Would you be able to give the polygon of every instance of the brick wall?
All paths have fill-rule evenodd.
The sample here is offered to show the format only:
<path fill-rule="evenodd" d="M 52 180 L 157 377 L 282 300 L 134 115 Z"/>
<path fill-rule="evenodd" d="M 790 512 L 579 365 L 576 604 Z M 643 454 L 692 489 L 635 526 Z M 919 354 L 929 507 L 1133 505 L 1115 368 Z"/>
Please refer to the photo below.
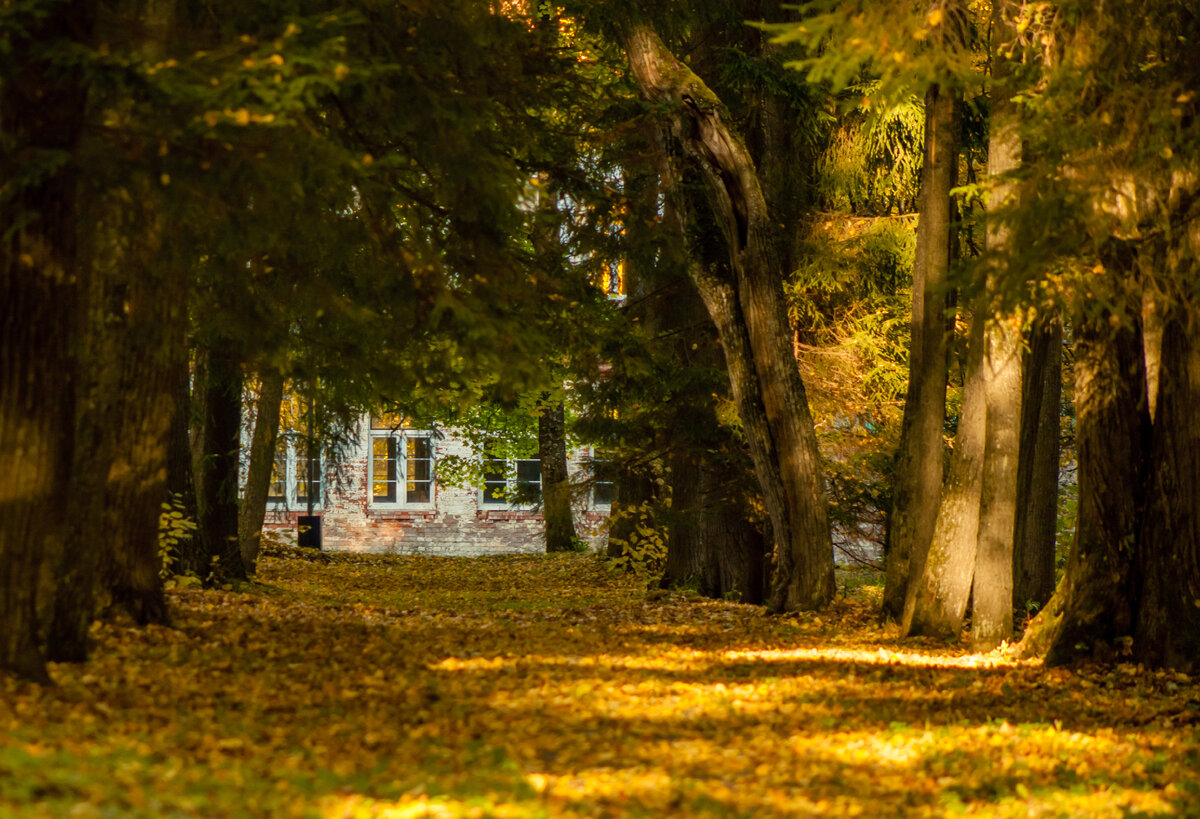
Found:
<path fill-rule="evenodd" d="M 360 429 L 358 446 L 345 461 L 337 475 L 325 475 L 326 500 L 322 509 L 323 549 L 380 554 L 422 554 L 448 556 L 467 556 L 543 552 L 542 515 L 534 510 L 482 503 L 477 488 L 444 485 L 435 481 L 432 504 L 415 506 L 377 506 L 371 502 L 368 480 L 369 431 L 365 422 Z M 591 509 L 582 501 L 577 503 L 575 518 L 578 535 L 594 548 L 604 549 L 606 508 Z M 269 509 L 263 529 L 288 536 L 296 532 L 296 519 L 304 510 Z M 449 455 L 471 457 L 471 448 L 448 432 L 434 440 L 434 462 Z M 574 475 L 583 474 L 585 453 L 573 453 L 569 467 Z"/>

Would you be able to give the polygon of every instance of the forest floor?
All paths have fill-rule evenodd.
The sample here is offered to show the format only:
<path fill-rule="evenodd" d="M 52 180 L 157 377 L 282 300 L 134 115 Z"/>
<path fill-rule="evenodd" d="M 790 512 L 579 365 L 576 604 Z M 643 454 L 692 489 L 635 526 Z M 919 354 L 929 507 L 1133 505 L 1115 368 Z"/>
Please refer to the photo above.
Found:
<path fill-rule="evenodd" d="M 893 627 L 875 625 L 879 589 L 851 574 L 841 579 L 848 595 L 821 615 L 769 617 L 757 607 L 647 591 L 645 583 L 587 555 L 451 559 L 335 556 L 328 563 L 292 558 L 264 559 L 257 582 L 239 591 L 171 591 L 173 628 L 97 625 L 94 658 L 85 666 L 53 665 L 54 686 L 44 688 L 0 677 L 0 816 L 121 816 L 526 817 L 539 816 L 1055 816 L 1200 815 L 1200 686 L 1186 676 L 1129 666 L 1057 671 L 940 643 L 897 640 Z"/>

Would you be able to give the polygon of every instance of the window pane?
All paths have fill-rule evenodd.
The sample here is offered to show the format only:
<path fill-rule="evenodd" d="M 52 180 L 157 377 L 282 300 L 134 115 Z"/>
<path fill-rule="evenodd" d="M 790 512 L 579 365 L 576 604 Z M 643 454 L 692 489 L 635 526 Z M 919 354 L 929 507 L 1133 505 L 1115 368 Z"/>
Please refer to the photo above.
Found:
<path fill-rule="evenodd" d="M 614 470 L 611 461 L 598 460 L 592 462 L 591 466 L 593 477 L 593 503 L 601 505 L 611 505 L 614 494 Z"/>
<path fill-rule="evenodd" d="M 516 462 L 517 497 L 512 500 L 521 503 L 536 503 L 540 499 L 541 487 L 540 459 L 521 459 Z"/>
<path fill-rule="evenodd" d="M 519 484 L 530 483 L 536 483 L 540 485 L 541 478 L 540 471 L 540 460 L 536 459 L 525 459 L 517 461 L 517 480 Z"/>
<path fill-rule="evenodd" d="M 397 439 L 390 437 L 372 437 L 372 446 L 371 475 L 372 479 L 372 501 L 377 502 L 395 502 L 397 498 Z"/>
<path fill-rule="evenodd" d="M 432 477 L 432 449 L 430 437 L 411 437 L 406 439 L 406 501 L 410 503 L 427 503 L 431 501 Z"/>
<path fill-rule="evenodd" d="M 507 486 L 505 461 L 497 459 L 490 459 L 484 462 L 483 473 L 484 481 L 483 502 L 490 504 L 501 504 L 506 503 L 506 490 Z"/>
<path fill-rule="evenodd" d="M 309 462 L 306 452 L 307 442 L 297 442 L 296 471 L 297 503 L 307 504 L 309 494 L 308 481 Z M 313 496 L 314 502 L 319 503 L 321 495 L 321 460 L 319 450 L 315 455 L 312 462 Z"/>

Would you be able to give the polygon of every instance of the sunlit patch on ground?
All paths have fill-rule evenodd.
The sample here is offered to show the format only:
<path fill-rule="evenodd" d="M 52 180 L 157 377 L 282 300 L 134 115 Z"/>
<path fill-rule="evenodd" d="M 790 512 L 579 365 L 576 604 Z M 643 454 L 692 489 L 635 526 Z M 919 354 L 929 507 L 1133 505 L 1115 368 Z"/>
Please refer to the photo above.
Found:
<path fill-rule="evenodd" d="M 858 593 L 820 614 L 768 618 L 757 608 L 674 593 L 649 599 L 643 584 L 587 556 L 460 560 L 337 557 L 328 565 L 295 560 L 266 560 L 258 586 L 243 594 L 189 590 L 172 593 L 175 629 L 97 626 L 95 659 L 85 667 L 55 665 L 51 690 L 0 678 L 0 816 L 604 817 L 609 816 L 1100 816 L 1200 814 L 1200 689 L 1186 676 L 1125 666 L 1072 672 L 1013 662 L 1000 652 L 975 656 L 947 643 L 897 642 L 894 630 L 877 625 L 869 594 Z"/>

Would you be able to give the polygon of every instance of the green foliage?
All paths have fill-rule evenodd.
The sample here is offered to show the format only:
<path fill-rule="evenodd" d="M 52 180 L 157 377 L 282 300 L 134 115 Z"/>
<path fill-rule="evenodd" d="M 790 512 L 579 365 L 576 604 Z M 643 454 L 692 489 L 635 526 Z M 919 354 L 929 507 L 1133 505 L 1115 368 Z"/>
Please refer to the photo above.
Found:
<path fill-rule="evenodd" d="M 172 493 L 167 501 L 162 503 L 159 519 L 158 535 L 159 575 L 162 580 L 167 580 L 172 576 L 176 557 L 181 543 L 191 539 L 199 527 L 188 515 L 186 506 L 178 493 Z"/>
<path fill-rule="evenodd" d="M 872 103 L 871 96 L 879 84 L 867 83 L 848 89 L 847 98 L 862 98 L 862 104 L 839 119 L 820 161 L 819 193 L 826 208 L 864 215 L 911 214 L 917 210 L 924 137 L 924 106 L 914 94 L 893 104 Z"/>
<path fill-rule="evenodd" d="M 978 22 L 973 17 L 948 14 L 946 6 L 911 0 L 880 3 L 873 0 L 811 0 L 800 5 L 800 21 L 763 26 L 779 45 L 802 45 L 805 54 L 787 65 L 802 72 L 810 83 L 826 84 L 836 92 L 853 86 L 869 75 L 877 81 L 877 92 L 883 100 L 902 101 L 934 84 L 967 87 L 977 85 L 979 78 L 971 48 L 977 39 Z"/>
<path fill-rule="evenodd" d="M 644 577 L 660 574 L 665 567 L 667 552 L 667 532 L 658 524 L 655 506 L 646 502 L 626 507 L 614 503 L 609 522 L 610 532 L 615 525 L 629 531 L 627 538 L 610 538 L 610 543 L 621 547 L 621 555 L 611 560 L 614 566 Z"/>

